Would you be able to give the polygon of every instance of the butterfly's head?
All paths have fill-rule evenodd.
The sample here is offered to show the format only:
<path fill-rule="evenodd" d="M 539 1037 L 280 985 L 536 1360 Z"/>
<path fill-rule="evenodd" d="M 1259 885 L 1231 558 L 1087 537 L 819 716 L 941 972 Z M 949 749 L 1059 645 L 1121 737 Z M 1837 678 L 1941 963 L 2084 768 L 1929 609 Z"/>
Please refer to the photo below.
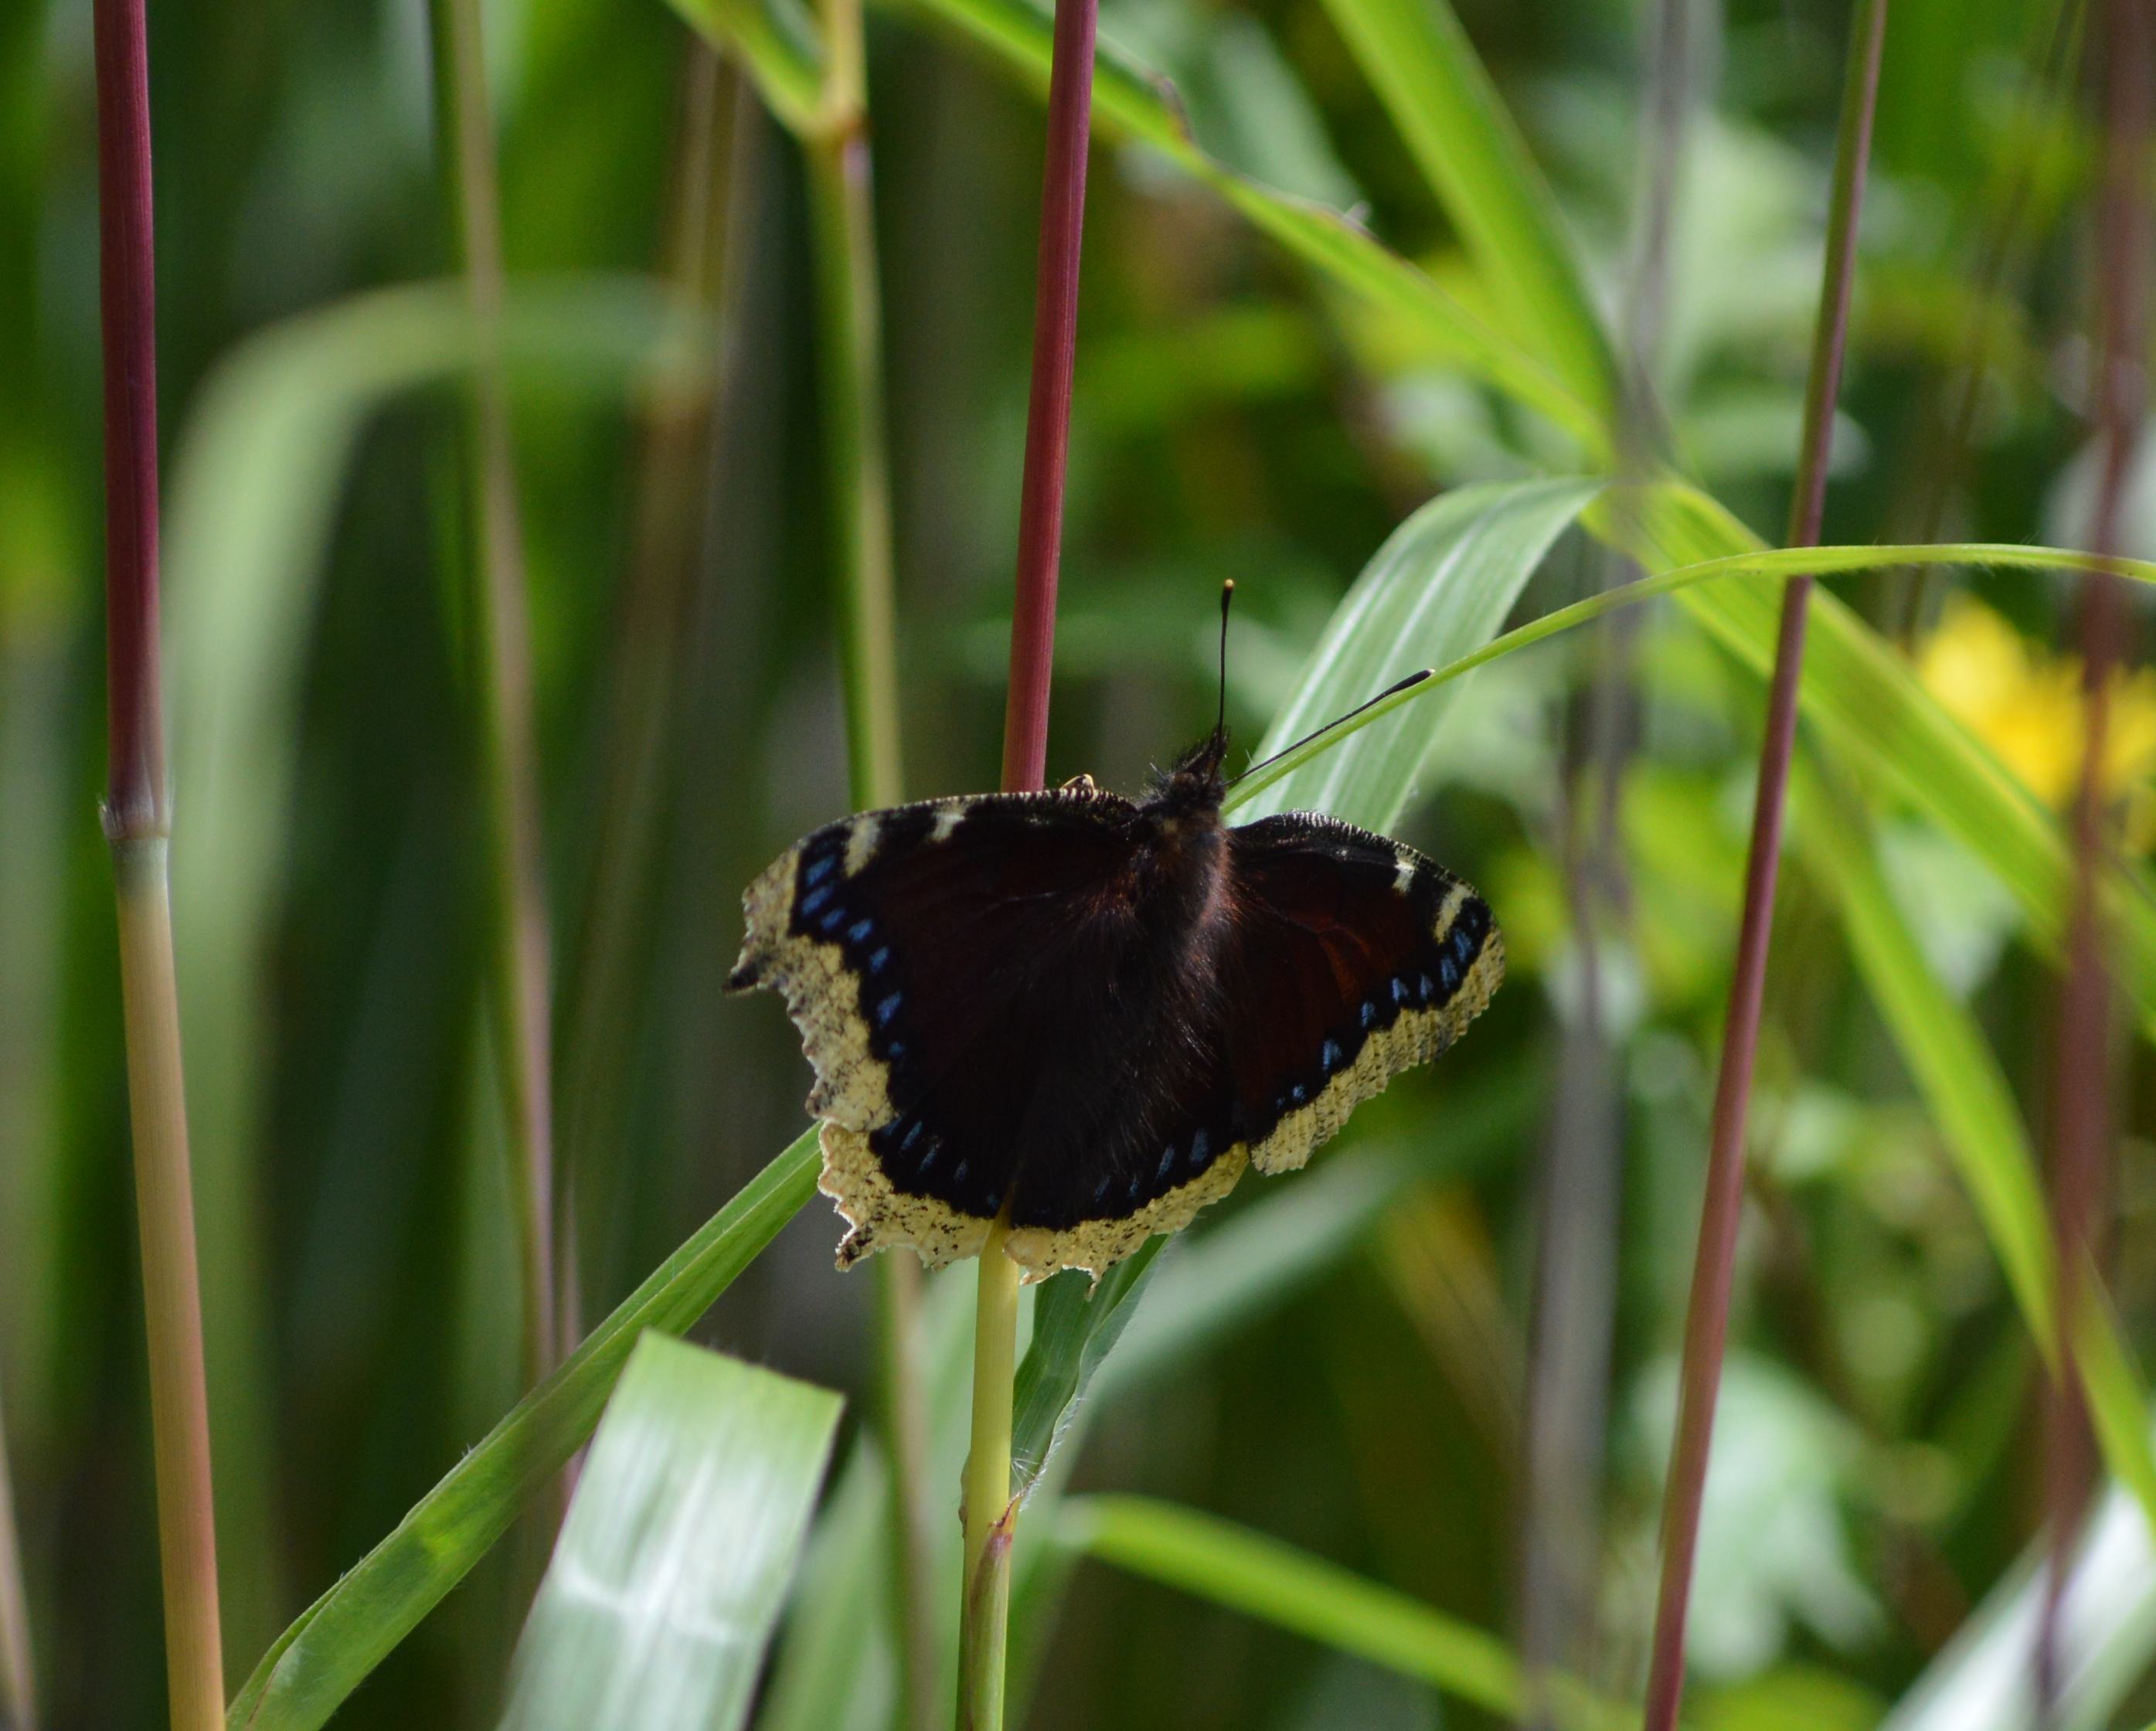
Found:
<path fill-rule="evenodd" d="M 1194 815 L 1202 812 L 1217 813 L 1224 796 L 1226 783 L 1221 769 L 1229 747 L 1225 728 L 1217 727 L 1205 739 L 1183 754 L 1169 769 L 1158 778 L 1151 804 L 1168 816 Z"/>

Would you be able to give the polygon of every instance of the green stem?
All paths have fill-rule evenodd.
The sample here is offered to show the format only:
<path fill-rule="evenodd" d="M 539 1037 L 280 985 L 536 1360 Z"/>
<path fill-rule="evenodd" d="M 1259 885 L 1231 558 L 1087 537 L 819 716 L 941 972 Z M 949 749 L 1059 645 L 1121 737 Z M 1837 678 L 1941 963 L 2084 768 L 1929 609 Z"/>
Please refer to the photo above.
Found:
<path fill-rule="evenodd" d="M 551 935 L 542 866 L 528 612 L 511 440 L 506 370 L 498 343 L 505 288 L 498 192 L 478 0 L 429 0 L 435 69 L 437 148 L 446 192 L 455 207 L 455 234 L 474 316 L 480 356 L 470 400 L 468 437 L 475 501 L 470 610 L 480 711 L 483 798 L 490 888 L 489 985 L 517 1210 L 523 1303 L 525 1382 L 535 1384 L 556 1362 L 551 1027 Z"/>
<path fill-rule="evenodd" d="M 963 1492 L 963 1563 L 957 1731 L 999 1731 L 1003 1719 L 1011 1552 L 1016 1506 L 1011 1494 L 1012 1396 L 1020 1269 L 1004 1251 L 1009 1221 L 1000 1217 L 991 1227 L 978 1258 L 971 1441 Z"/>
<path fill-rule="evenodd" d="M 882 319 L 874 223 L 872 158 L 866 132 L 865 57 L 860 0 L 827 0 L 822 13 L 827 69 L 819 128 L 805 140 L 819 312 L 823 447 L 832 513 L 837 525 L 850 801 L 856 810 L 890 807 L 903 799 L 891 496 L 885 425 Z M 915 1259 L 897 1254 L 879 1259 L 876 1279 L 877 1426 L 891 1467 L 892 1621 L 899 1662 L 902 1724 L 926 1731 L 935 1716 L 936 1636 L 932 1617 L 933 1574 L 927 1497 L 927 1416 L 920 1348 L 921 1271 Z"/>
<path fill-rule="evenodd" d="M 224 1704 L 207 1398 L 165 837 L 115 835 L 112 845 L 116 880 L 120 960 L 142 1265 L 172 1726 L 175 1731 L 220 1731 Z"/>

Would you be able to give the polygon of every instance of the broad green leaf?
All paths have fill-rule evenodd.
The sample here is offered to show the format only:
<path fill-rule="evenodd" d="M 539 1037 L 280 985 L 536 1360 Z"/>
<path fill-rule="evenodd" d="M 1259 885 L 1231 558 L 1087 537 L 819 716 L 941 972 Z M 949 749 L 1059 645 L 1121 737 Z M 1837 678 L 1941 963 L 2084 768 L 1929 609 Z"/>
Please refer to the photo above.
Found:
<path fill-rule="evenodd" d="M 650 1275 L 546 1380 L 527 1395 L 404 1517 L 397 1528 L 310 1608 L 274 1644 L 242 1688 L 228 1717 L 234 1731 L 309 1731 L 324 1723 L 371 1671 L 475 1565 L 588 1436 L 639 1336 L 648 1329 L 678 1335 L 693 1324 L 813 1195 L 821 1155 L 813 1130 L 798 1138 Z"/>
<path fill-rule="evenodd" d="M 1517 1662 L 1504 1641 L 1399 1591 L 1363 1579 L 1323 1559 L 1209 1514 L 1148 1498 L 1116 1495 L 1066 1499 L 1060 1509 L 1055 1534 L 1061 1543 L 1098 1559 L 1252 1616 L 1432 1685 L 1508 1722 L 1521 1717 L 1527 1691 Z M 1597 1701 L 1573 1684 L 1553 1692 L 1562 1723 L 1613 1728 L 1627 1721 L 1614 1704 Z"/>
<path fill-rule="evenodd" d="M 1354 53 L 1432 189 L 1455 224 L 1490 290 L 1528 347 L 1607 423 L 1613 422 L 1618 393 L 1614 359 L 1573 251 L 1554 218 L 1558 206 L 1448 0 L 1327 0 L 1327 10 Z"/>
<path fill-rule="evenodd" d="M 2056 953 L 2060 942 L 2071 860 L 2058 822 L 1961 722 L 1942 709 L 1879 636 L 1830 593 L 1814 593 L 1801 711 L 1836 752 L 1875 782 L 1892 786 L 1990 866 L 2017 900 L 2035 937 Z M 1235 790 L 1240 800 L 1275 799 L 1274 788 L 1409 705 L 1428 701 L 1473 669 L 1623 608 L 1671 593 L 1761 677 L 1772 667 L 1781 580 L 1804 571 L 1823 575 L 1939 563 L 2051 571 L 2106 570 L 2140 583 L 2156 583 L 2156 562 L 2117 557 L 2103 559 L 2063 549 L 1985 543 L 1717 551 L 1749 533 L 1736 524 L 1697 526 L 1720 508 L 1687 491 L 1676 524 L 1656 523 L 1650 537 L 1587 515 L 1590 526 L 1618 539 L 1655 574 L 1551 613 L 1439 668 L 1432 677 L 1252 776 Z M 2119 862 L 2107 876 L 2107 909 L 2119 946 L 2122 979 L 2148 1024 L 2156 1025 L 2156 891 L 2144 867 Z"/>
<path fill-rule="evenodd" d="M 1599 483 L 1576 480 L 1538 480 L 1469 486 L 1439 496 L 1415 512 L 1380 547 L 1342 602 L 1256 754 L 1260 759 L 1352 710 L 1419 669 L 1449 665 L 1484 646 L 1496 634 L 1550 547 L 1598 494 Z M 1232 788 L 1228 804 L 1244 820 L 1291 809 L 1324 811 L 1379 832 L 1389 828 L 1409 802 L 1439 724 L 1456 692 L 1447 691 L 1410 716 L 1364 728 L 1307 767 Z"/>
<path fill-rule="evenodd" d="M 1410 321 L 1437 353 L 1543 414 L 1572 435 L 1591 463 L 1606 457 L 1609 444 L 1603 416 L 1548 366 L 1471 313 L 1427 275 L 1342 215 L 1260 184 L 1202 151 L 1188 134 L 1168 81 L 1121 50 L 1104 34 L 1096 57 L 1093 116 L 1101 131 L 1145 143 L 1220 196 L 1260 230 L 1337 286 Z M 896 10 L 931 18 L 982 49 L 1044 92 L 1050 64 L 1050 15 L 1036 0 L 889 0 Z M 754 40 L 737 22 L 734 8 L 757 0 L 675 0 L 692 23 L 714 40 L 749 56 L 762 52 L 783 33 L 768 24 L 758 25 Z M 798 74 L 772 66 L 756 74 L 764 86 Z"/>
<path fill-rule="evenodd" d="M 733 1731 L 746 1721 L 762 1661 L 805 1538 L 843 1404 L 835 1394 L 653 1333 L 638 1339 L 599 1425 L 512 1665 L 506 1731 Z"/>

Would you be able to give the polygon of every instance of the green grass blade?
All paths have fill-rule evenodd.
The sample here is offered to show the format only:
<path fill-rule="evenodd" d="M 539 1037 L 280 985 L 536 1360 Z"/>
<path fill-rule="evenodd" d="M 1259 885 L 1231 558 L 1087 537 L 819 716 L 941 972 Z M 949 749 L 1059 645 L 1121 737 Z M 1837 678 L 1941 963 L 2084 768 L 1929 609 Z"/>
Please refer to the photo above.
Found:
<path fill-rule="evenodd" d="M 1798 786 L 1800 844 L 1814 876 L 1837 900 L 1855 961 L 1928 1107 L 1979 1214 L 2028 1328 L 2048 1362 L 2057 1363 L 2056 1268 L 2048 1211 L 2033 1153 L 2004 1075 L 1968 1010 L 1937 977 L 1890 893 L 1868 834 L 1816 770 L 1800 763 Z M 2092 1271 L 2071 1345 L 2107 1468 L 2140 1502 L 2156 1534 L 2156 1460 L 2144 1415 L 2149 1402 Z"/>
<path fill-rule="evenodd" d="M 767 1646 L 792 1579 L 828 1461 L 842 1404 L 836 1394 L 649 1333 L 638 1339 L 594 1436 L 571 1508 L 518 1646 L 503 1725 L 507 1731 L 733 1731 L 746 1720 Z"/>
<path fill-rule="evenodd" d="M 2056 1277 L 2047 1209 L 2011 1091 L 1973 1019 L 1934 972 L 1889 891 L 1871 838 L 1858 817 L 1802 756 L 1796 765 L 1797 840 L 1811 875 L 1835 899 L 1859 974 L 1922 1094 L 1984 1226 L 2021 1312 L 2046 1359 L 2055 1361 L 2057 1342 L 2052 1303 Z"/>
<path fill-rule="evenodd" d="M 1397 126 L 1425 179 L 1457 228 L 1479 271 L 1527 347 L 1608 424 L 1613 424 L 1618 393 L 1615 362 L 1573 250 L 1554 218 L 1558 206 L 1447 0 L 1327 0 L 1327 8 Z"/>
<path fill-rule="evenodd" d="M 691 1325 L 813 1195 L 821 1157 L 812 1130 L 780 1154 L 639 1287 L 544 1383 L 527 1395 L 409 1512 L 393 1531 L 280 1636 L 242 1689 L 228 1717 L 234 1731 L 310 1731 L 325 1723 L 365 1677 L 475 1565 L 590 1434 L 639 1335 L 647 1330 L 678 1334 Z"/>
<path fill-rule="evenodd" d="M 1544 362 L 1473 315 L 1424 273 L 1341 214 L 1260 184 L 1205 152 L 1191 137 L 1168 80 L 1114 46 L 1104 33 L 1100 44 L 1094 91 L 1094 121 L 1100 131 L 1146 143 L 1214 192 L 1265 234 L 1337 286 L 1410 321 L 1435 352 L 1463 370 L 1496 386 L 1572 434 L 1591 461 L 1606 457 L 1609 445 L 1603 414 Z M 1045 91 L 1049 63 L 1050 13 L 1034 0 L 889 0 L 900 10 L 934 20 L 988 53 L 1040 92 Z M 706 14 L 721 29 L 725 19 L 714 11 Z M 685 0 L 702 8 L 715 0 Z"/>
<path fill-rule="evenodd" d="M 2149 1391 L 2133 1358 L 2123 1329 L 2095 1267 L 2086 1267 L 2076 1303 L 2071 1347 L 2085 1400 L 2106 1466 L 2141 1508 L 2156 1540 L 2156 1449 L 2153 1449 L 2147 1415 L 2152 1408 Z"/>
<path fill-rule="evenodd" d="M 1252 1616 L 1433 1686 L 1508 1722 L 1522 1715 L 1527 1694 L 1518 1664 L 1505 1643 L 1422 1602 L 1277 1541 L 1210 1515 L 1147 1497 L 1097 1496 L 1066 1500 L 1055 1529 L 1060 1543 L 1100 1560 Z M 1616 1709 L 1573 1687 L 1558 1691 L 1560 1717 L 1568 1725 L 1614 1726 L 1625 1721 Z"/>
<path fill-rule="evenodd" d="M 1482 647 L 1494 636 L 1549 547 L 1597 495 L 1600 484 L 1578 480 L 1539 480 L 1471 486 L 1444 495 L 1416 511 L 1387 540 L 1350 589 L 1255 755 L 1260 759 L 1342 715 L 1418 669 L 1446 665 Z M 1228 804 L 1245 820 L 1289 809 L 1325 811 L 1376 830 L 1388 830 L 1407 804 L 1439 724 L 1457 692 L 1448 690 L 1415 714 L 1358 730 L 1353 738 L 1301 768 L 1232 788 Z"/>

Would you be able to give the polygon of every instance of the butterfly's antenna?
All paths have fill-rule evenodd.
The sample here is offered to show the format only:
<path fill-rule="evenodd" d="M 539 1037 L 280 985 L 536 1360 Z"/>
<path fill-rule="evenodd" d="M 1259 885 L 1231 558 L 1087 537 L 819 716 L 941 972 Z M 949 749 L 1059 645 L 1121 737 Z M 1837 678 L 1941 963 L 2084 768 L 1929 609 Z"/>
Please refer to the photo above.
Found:
<path fill-rule="evenodd" d="M 1225 670 L 1227 655 L 1229 614 L 1235 589 L 1233 578 L 1224 579 L 1220 600 L 1221 619 L 1219 656 L 1219 692 L 1215 734 L 1224 740 Z"/>
<path fill-rule="evenodd" d="M 1433 670 L 1425 668 L 1406 676 L 1378 694 L 1263 760 L 1250 765 L 1232 779 L 1230 785 L 1286 756 L 1373 707 L 1432 677 Z"/>

